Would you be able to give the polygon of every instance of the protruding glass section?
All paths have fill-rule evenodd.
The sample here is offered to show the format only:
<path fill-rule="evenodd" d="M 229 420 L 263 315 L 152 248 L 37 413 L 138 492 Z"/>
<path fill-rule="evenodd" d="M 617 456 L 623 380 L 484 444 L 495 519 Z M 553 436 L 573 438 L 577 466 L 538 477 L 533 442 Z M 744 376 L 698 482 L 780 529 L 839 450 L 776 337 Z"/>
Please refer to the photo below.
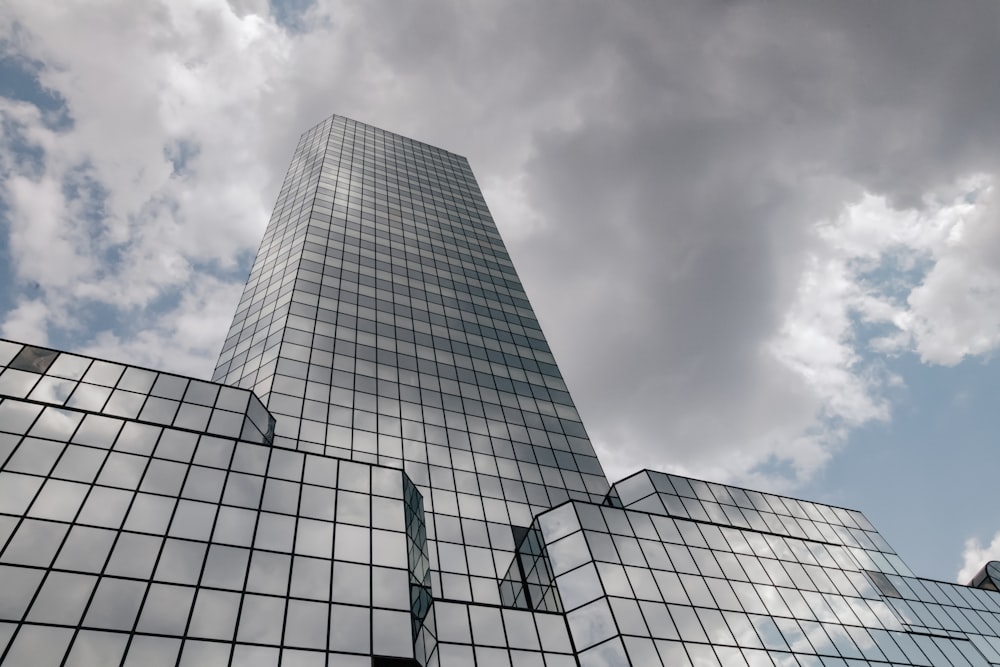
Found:
<path fill-rule="evenodd" d="M 0 375 L 0 396 L 25 399 L 33 403 L 52 405 L 150 424 L 205 432 L 216 436 L 235 437 L 254 442 L 269 443 L 273 441 L 275 421 L 256 396 L 249 391 L 166 373 L 0 340 L 0 361 L 4 361 Z M 48 411 L 43 419 L 49 422 L 58 411 Z"/>
<path fill-rule="evenodd" d="M 996 591 L 1000 590 L 1000 561 L 988 561 L 977 573 L 967 585 L 984 590 Z"/>
<path fill-rule="evenodd" d="M 544 539 L 537 526 L 533 525 L 530 529 L 515 528 L 515 537 L 517 544 L 516 555 L 501 584 L 501 601 L 504 606 L 538 611 L 561 612 L 562 606 L 558 592 L 554 585 L 554 578 L 544 544 Z"/>

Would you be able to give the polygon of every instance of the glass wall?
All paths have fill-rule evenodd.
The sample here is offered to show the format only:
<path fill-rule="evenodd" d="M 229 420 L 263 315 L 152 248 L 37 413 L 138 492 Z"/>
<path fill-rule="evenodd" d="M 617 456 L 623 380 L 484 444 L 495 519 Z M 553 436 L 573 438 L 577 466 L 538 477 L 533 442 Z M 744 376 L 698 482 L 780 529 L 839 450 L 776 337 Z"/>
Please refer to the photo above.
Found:
<path fill-rule="evenodd" d="M 515 547 L 510 526 L 528 526 L 536 513 L 570 499 L 602 502 L 609 486 L 465 157 L 335 115 L 304 134 L 297 147 L 215 373 L 215 380 L 256 390 L 276 418 L 277 445 L 405 470 L 425 498 L 433 595 L 468 602 L 499 604 L 498 580 L 503 577 Z"/>
<path fill-rule="evenodd" d="M 370 665 L 372 655 L 424 660 L 433 647 L 433 620 L 425 597 L 421 607 L 412 605 L 429 586 L 421 497 L 400 470 L 270 446 L 272 418 L 250 391 L 0 340 L 0 653 L 4 667 L 72 665 L 193 665 Z"/>

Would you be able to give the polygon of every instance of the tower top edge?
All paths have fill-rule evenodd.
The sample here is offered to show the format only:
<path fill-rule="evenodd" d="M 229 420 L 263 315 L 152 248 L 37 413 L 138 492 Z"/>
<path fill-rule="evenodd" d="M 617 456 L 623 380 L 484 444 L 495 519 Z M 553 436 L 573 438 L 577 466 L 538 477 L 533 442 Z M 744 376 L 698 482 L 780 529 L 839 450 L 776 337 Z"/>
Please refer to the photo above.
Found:
<path fill-rule="evenodd" d="M 328 123 L 331 123 L 339 119 L 355 125 L 374 130 L 417 144 L 424 146 L 433 150 L 438 151 L 463 160 L 468 164 L 468 158 L 463 155 L 417 139 L 346 116 L 334 113 L 326 117 L 303 132 L 300 138 L 314 131 Z"/>

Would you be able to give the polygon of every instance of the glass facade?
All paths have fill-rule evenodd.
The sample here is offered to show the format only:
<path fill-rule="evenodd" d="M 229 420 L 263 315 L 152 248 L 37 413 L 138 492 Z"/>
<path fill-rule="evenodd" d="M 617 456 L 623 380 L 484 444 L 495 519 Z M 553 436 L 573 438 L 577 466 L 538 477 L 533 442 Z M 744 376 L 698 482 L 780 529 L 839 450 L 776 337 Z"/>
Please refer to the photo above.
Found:
<path fill-rule="evenodd" d="M 997 564 L 986 565 L 969 587 L 916 578 L 860 512 L 648 471 L 609 486 L 466 160 L 458 155 L 335 115 L 301 137 L 211 382 L 0 340 L 0 665 L 215 665 L 508 667 L 717 666 L 1000 665 L 1000 593 L 996 593 Z"/>

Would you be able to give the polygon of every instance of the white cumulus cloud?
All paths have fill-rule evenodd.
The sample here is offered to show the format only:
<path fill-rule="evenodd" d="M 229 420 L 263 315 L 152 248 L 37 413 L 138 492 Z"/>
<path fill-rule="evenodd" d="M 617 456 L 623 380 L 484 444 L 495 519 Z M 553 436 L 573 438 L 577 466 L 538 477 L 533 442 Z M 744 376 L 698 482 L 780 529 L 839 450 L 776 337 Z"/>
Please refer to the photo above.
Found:
<path fill-rule="evenodd" d="M 2 99 L 4 161 L 0 193 L 7 208 L 9 254 L 21 290 L 3 326 L 4 334 L 44 341 L 57 331 L 110 356 L 203 375 L 219 349 L 243 276 L 234 274 L 238 258 L 246 258 L 258 244 L 278 176 L 263 156 L 277 136 L 267 128 L 287 126 L 287 109 L 272 106 L 265 97 L 274 74 L 284 70 L 289 37 L 269 18 L 250 13 L 237 16 L 224 1 L 203 0 L 183 3 L 108 3 L 99 11 L 84 5 L 13 2 L 0 15 L 0 32 L 9 55 L 30 63 L 41 87 L 56 94 L 63 105 L 64 121 L 29 103 Z M 215 328 L 192 338 L 180 323 L 205 315 L 201 295 L 208 284 L 217 289 L 215 307 L 227 317 L 202 318 Z M 91 322 L 93 312 L 104 312 L 104 321 Z M 149 345 L 150 335 L 164 338 Z"/>

